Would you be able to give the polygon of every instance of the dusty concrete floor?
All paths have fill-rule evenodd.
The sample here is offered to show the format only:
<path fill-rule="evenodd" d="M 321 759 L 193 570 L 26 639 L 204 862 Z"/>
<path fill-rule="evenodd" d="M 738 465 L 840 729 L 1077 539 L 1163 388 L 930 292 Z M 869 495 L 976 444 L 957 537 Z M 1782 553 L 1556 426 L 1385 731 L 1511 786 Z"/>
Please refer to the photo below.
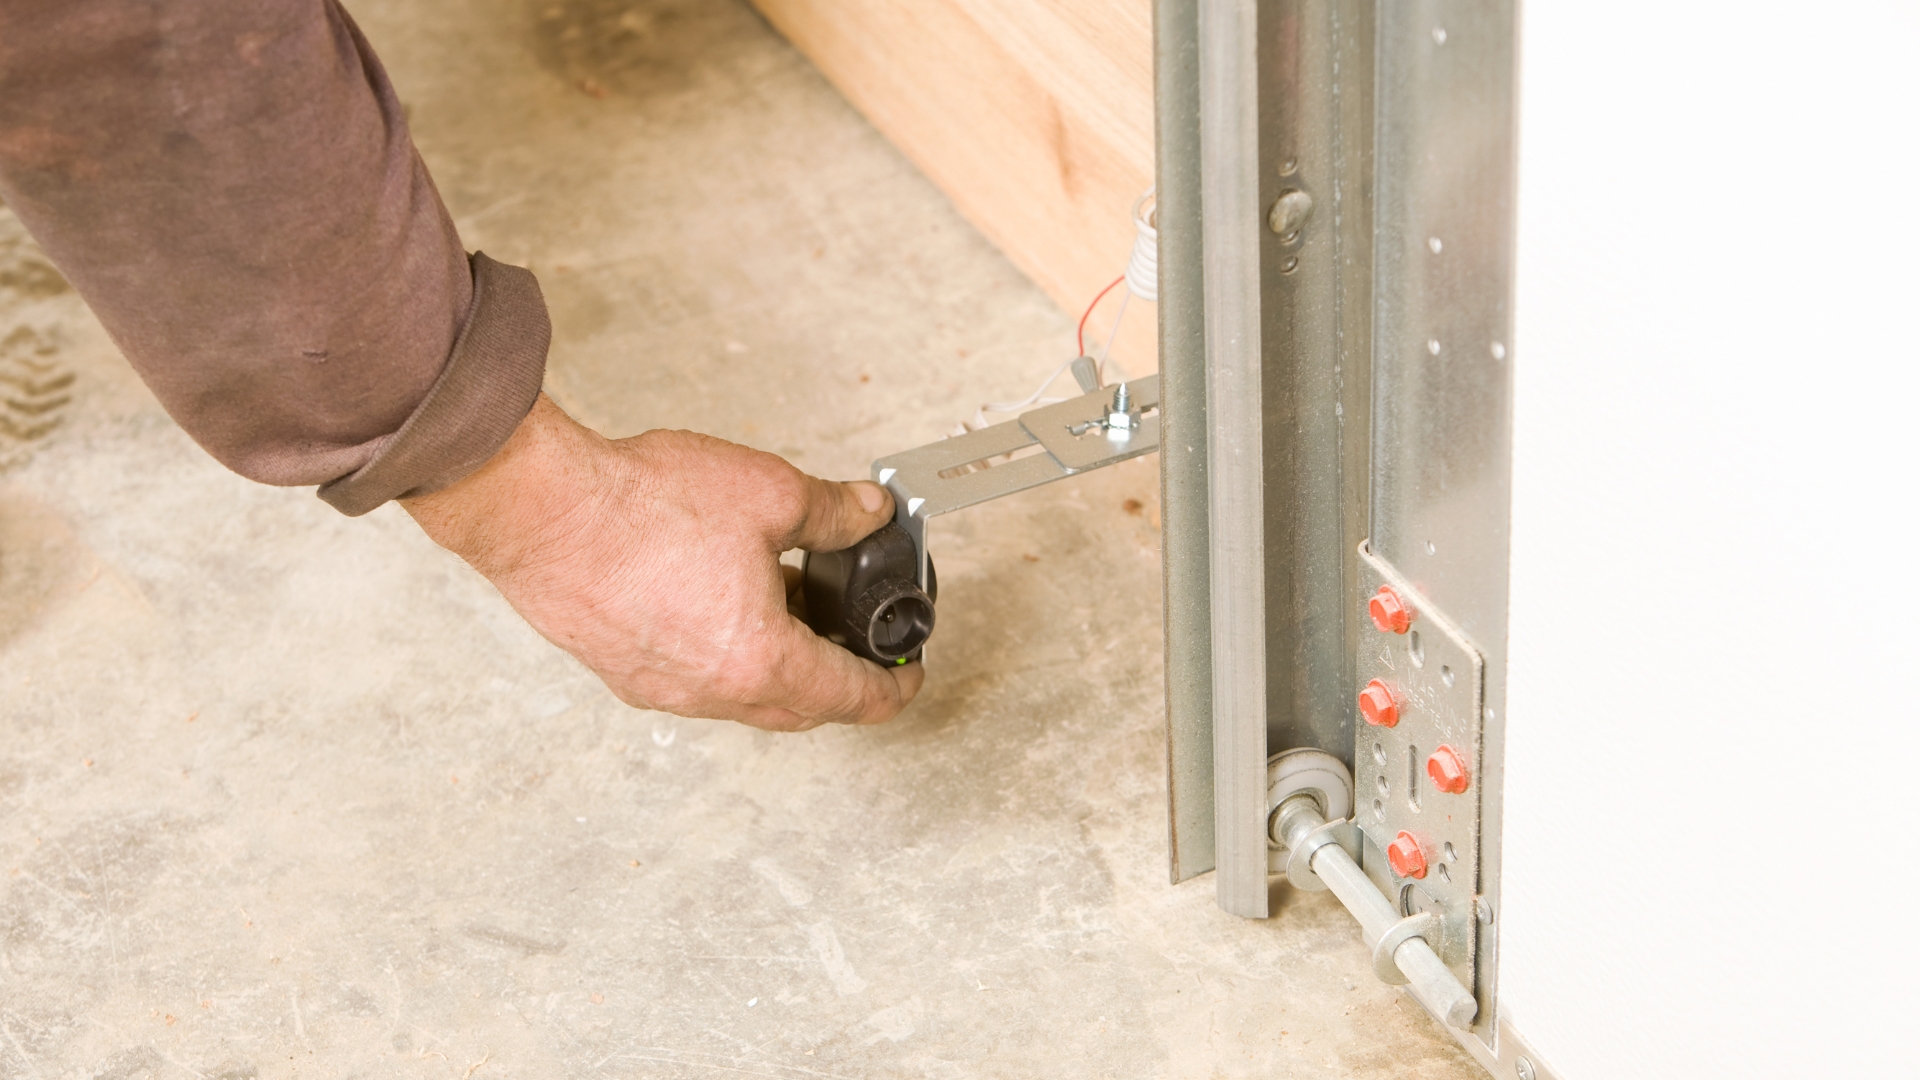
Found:
<path fill-rule="evenodd" d="M 349 522 L 304 492 L 251 487 L 200 455 L 135 381 L 85 310 L 0 210 L 0 374 L 11 378 L 0 436 L 0 1077 L 893 1077 L 1472 1077 L 1478 1071 L 1414 1005 L 1372 980 L 1351 922 L 1328 897 L 1283 895 L 1275 920 L 1244 922 L 1215 910 L 1211 882 L 1165 883 L 1155 463 L 1150 458 L 939 521 L 943 624 L 926 693 L 892 726 L 785 736 L 625 709 L 392 508 Z M 538 271 L 556 314 L 550 389 L 567 408 L 610 433 L 686 425 L 776 451 L 823 475 L 862 476 L 870 458 L 940 436 L 979 401 L 1019 395 L 1069 352 L 1072 328 L 792 51 L 739 4 L 384 0 L 358 10 L 409 102 L 418 140 L 470 244 Z"/>

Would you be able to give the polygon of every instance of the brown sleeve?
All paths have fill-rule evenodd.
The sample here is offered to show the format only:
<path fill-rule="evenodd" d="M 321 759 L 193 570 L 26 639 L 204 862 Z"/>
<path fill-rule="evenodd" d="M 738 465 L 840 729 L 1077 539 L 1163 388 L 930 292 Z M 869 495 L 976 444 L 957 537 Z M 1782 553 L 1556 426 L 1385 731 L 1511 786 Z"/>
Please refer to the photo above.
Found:
<path fill-rule="evenodd" d="M 201 446 L 237 473 L 274 485 L 322 485 L 321 496 L 347 514 L 364 513 L 390 498 L 442 488 L 486 460 L 525 416 L 540 388 L 549 334 L 545 305 L 531 273 L 475 255 L 470 261 L 409 136 L 401 105 L 376 56 L 334 0 L 8 0 L 0 5 L 0 193 L 91 307 L 165 408 Z"/>

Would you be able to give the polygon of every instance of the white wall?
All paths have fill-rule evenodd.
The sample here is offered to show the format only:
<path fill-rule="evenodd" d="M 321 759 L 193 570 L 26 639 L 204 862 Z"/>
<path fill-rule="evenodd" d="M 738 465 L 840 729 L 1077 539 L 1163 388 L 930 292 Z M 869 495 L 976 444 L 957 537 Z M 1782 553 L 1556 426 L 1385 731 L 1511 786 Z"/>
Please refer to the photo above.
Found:
<path fill-rule="evenodd" d="M 1571 3 L 1532 3 L 1524 9 L 1511 683 L 1501 975 L 1506 1012 L 1565 1079 L 1920 1075 L 1920 739 L 1920 528 L 1920 450 L 1920 9 L 1910 5 Z"/>

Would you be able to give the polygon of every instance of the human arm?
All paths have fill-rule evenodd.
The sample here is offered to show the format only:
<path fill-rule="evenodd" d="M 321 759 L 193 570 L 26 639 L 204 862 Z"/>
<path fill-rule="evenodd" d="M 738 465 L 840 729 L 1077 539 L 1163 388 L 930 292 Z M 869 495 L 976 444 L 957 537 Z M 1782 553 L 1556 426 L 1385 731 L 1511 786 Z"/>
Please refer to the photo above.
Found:
<path fill-rule="evenodd" d="M 766 599 L 779 591 L 779 543 L 850 544 L 852 520 L 881 524 L 886 512 L 842 514 L 848 490 L 805 477 L 774 457 L 683 433 L 654 433 L 614 444 L 575 425 L 549 404 L 534 408 L 548 347 L 547 312 L 531 273 L 467 254 L 409 138 L 405 111 L 368 43 L 334 0 L 20 0 L 0 6 L 0 195 L 21 216 L 183 430 L 234 471 L 269 484 L 314 485 L 333 507 L 357 515 L 399 496 L 427 530 L 487 574 L 544 635 L 579 655 L 629 702 L 784 727 L 889 716 L 917 685 L 918 672 L 883 672 L 813 637 Z"/>

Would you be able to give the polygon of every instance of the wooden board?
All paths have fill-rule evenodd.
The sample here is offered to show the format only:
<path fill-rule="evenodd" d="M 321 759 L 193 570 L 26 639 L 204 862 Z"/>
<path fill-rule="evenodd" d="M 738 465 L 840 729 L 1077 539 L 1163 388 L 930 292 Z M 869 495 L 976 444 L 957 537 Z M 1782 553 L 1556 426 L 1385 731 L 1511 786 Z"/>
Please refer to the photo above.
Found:
<path fill-rule="evenodd" d="M 1153 176 L 1151 0 L 753 0 L 758 9 L 950 198 L 960 211 L 1063 308 L 1077 318 L 1096 293 L 1123 272 L 1135 238 L 1128 210 Z M 1135 376 L 1155 367 L 1154 309 L 1135 300 L 1115 351 Z M 1105 333 L 1121 290 L 1116 290 L 1088 325 L 1090 342 Z"/>

